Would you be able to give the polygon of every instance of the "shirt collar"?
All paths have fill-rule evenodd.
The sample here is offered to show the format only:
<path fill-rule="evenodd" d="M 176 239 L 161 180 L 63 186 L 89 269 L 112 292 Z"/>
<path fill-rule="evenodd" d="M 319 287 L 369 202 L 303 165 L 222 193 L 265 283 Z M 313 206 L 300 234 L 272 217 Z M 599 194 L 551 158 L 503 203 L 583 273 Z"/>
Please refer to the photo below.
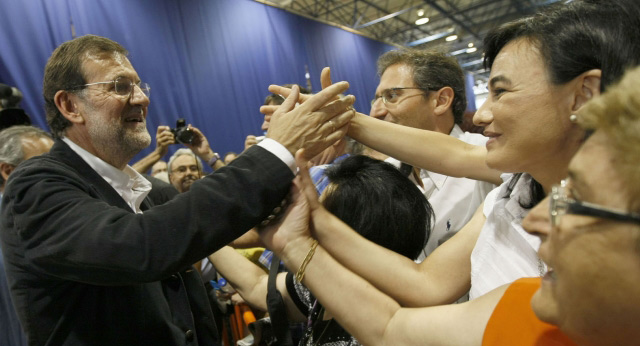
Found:
<path fill-rule="evenodd" d="M 61 139 L 75 152 L 94 170 L 122 196 L 135 212 L 140 212 L 140 205 L 143 200 L 151 189 L 151 183 L 140 174 L 128 165 L 122 171 L 92 154 L 69 139 L 65 137 Z"/>
<path fill-rule="evenodd" d="M 430 179 L 434 183 L 435 187 L 439 190 L 442 188 L 448 177 L 449 176 L 445 175 L 421 169 L 420 172 L 421 179 Z M 455 123 L 449 135 L 455 138 L 460 138 L 464 133 L 460 127 Z"/>
<path fill-rule="evenodd" d="M 465 133 L 463 132 L 459 125 L 455 124 L 451 131 L 449 135 L 455 138 L 459 138 Z"/>

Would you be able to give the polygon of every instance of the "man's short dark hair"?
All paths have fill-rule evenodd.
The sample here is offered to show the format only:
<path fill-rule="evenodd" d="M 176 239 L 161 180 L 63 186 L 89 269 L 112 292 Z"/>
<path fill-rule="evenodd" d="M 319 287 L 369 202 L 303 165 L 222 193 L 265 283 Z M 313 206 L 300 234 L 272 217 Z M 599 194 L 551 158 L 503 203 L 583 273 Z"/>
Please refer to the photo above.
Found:
<path fill-rule="evenodd" d="M 45 101 L 46 120 L 55 139 L 63 136 L 66 130 L 71 124 L 60 112 L 55 105 L 54 98 L 55 94 L 60 90 L 71 90 L 80 85 L 86 84 L 83 68 L 83 63 L 87 54 L 107 54 L 118 53 L 125 56 L 129 54 L 120 44 L 107 38 L 91 35 L 87 35 L 65 42 L 55 49 L 48 61 L 45 68 L 43 84 L 43 94 Z"/>
<path fill-rule="evenodd" d="M 433 216 L 433 211 L 428 201 L 413 182 L 404 176 L 392 165 L 366 156 L 356 155 L 347 158 L 339 163 L 328 168 L 326 174 L 330 181 L 325 192 L 323 203 L 327 210 L 335 215 L 364 237 L 377 244 L 412 259 L 417 258 L 427 242 Z"/>
<path fill-rule="evenodd" d="M 398 64 L 403 64 L 411 67 L 413 74 L 413 80 L 416 86 L 428 90 L 438 90 L 444 87 L 451 87 L 454 92 L 454 99 L 452 105 L 452 109 L 454 121 L 457 125 L 462 123 L 467 104 L 465 89 L 465 81 L 464 72 L 455 58 L 442 52 L 431 50 L 423 50 L 404 48 L 402 49 L 390 51 L 380 56 L 377 63 L 378 69 L 378 74 L 381 76 L 388 67 Z"/>
<path fill-rule="evenodd" d="M 273 105 L 281 105 L 284 101 L 284 97 L 278 94 L 272 93 L 267 96 L 264 101 L 263 105 L 269 105 L 273 102 Z M 303 94 L 311 94 L 310 90 L 299 85 L 298 86 L 300 89 L 300 93 Z M 298 84 L 286 84 L 282 86 L 290 89 L 293 85 L 297 85 Z"/>

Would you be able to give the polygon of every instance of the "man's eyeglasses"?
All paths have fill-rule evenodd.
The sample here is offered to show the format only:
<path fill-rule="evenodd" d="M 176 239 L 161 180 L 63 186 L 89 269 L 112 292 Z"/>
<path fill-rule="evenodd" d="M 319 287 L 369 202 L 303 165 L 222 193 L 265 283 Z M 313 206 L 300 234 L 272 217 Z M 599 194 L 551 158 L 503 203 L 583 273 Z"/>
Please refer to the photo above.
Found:
<path fill-rule="evenodd" d="M 550 197 L 550 210 L 551 222 L 553 226 L 558 226 L 562 215 L 569 214 L 590 216 L 614 220 L 624 222 L 640 223 L 640 214 L 626 212 L 587 202 L 578 201 L 568 196 L 569 192 L 567 186 L 567 181 L 563 180 L 560 184 L 552 187 L 552 191 Z"/>
<path fill-rule="evenodd" d="M 87 86 L 97 85 L 104 84 L 112 84 L 112 87 L 116 94 L 121 96 L 130 97 L 132 94 L 136 86 L 147 96 L 145 97 L 150 97 L 150 86 L 146 83 L 141 82 L 135 83 L 130 79 L 126 77 L 119 77 L 114 80 L 110 81 L 90 83 L 74 87 L 74 89 L 81 89 Z"/>
<path fill-rule="evenodd" d="M 395 104 L 399 102 L 404 90 L 412 90 L 410 89 L 418 90 L 422 90 L 426 92 L 436 90 L 438 89 L 423 88 L 413 87 L 398 87 L 396 88 L 391 88 L 383 90 L 380 94 L 380 96 L 376 96 L 373 100 L 371 100 L 372 107 L 376 101 L 381 97 L 383 102 L 385 105 L 390 105 Z"/>

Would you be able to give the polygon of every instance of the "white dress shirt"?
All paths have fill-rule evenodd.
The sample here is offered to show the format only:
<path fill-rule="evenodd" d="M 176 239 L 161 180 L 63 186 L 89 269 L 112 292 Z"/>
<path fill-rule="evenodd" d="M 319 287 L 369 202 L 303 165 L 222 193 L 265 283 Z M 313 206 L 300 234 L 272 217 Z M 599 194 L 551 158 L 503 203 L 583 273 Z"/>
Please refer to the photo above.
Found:
<path fill-rule="evenodd" d="M 420 262 L 440 245 L 461 229 L 471 218 L 488 193 L 497 186 L 491 183 L 470 179 L 447 176 L 422 169 L 419 174 L 424 187 L 423 192 L 433 208 L 435 215 L 435 221 L 432 228 L 430 237 L 417 262 Z M 456 124 L 449 135 L 469 144 L 484 146 L 488 138 L 480 134 L 464 132 Z M 397 159 L 390 158 L 385 160 L 399 167 L 400 163 Z M 430 150 L 426 148 L 417 148 L 421 150 Z"/>
<path fill-rule="evenodd" d="M 75 152 L 94 170 L 108 183 L 113 187 L 116 191 L 131 208 L 135 213 L 142 213 L 140 205 L 151 189 L 151 183 L 129 165 L 127 165 L 123 171 L 107 163 L 101 159 L 90 153 L 69 139 L 63 137 L 63 141 L 69 145 L 71 149 Z"/>
<path fill-rule="evenodd" d="M 519 179 L 509 197 L 505 197 L 512 174 L 503 174 L 502 177 L 505 182 L 489 194 L 484 203 L 484 213 L 486 220 L 471 256 L 471 281 L 470 300 L 480 296 L 498 287 L 524 277 L 537 277 L 543 275 L 546 270 L 544 263 L 536 255 L 541 243 L 539 238 L 526 232 L 522 227 L 522 220 L 530 210 L 520 207 L 520 201 L 530 201 L 530 185 L 532 178 L 529 174 L 523 174 Z"/>

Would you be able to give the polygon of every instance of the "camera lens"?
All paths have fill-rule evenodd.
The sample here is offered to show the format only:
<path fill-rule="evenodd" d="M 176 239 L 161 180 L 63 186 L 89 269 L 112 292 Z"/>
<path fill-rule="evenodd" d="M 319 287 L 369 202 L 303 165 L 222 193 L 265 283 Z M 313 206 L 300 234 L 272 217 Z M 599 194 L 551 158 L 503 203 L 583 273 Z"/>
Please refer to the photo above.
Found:
<path fill-rule="evenodd" d="M 178 142 L 185 144 L 191 144 L 193 141 L 194 137 L 194 133 L 186 127 L 182 127 L 177 129 L 176 128 L 176 132 L 175 137 Z"/>

